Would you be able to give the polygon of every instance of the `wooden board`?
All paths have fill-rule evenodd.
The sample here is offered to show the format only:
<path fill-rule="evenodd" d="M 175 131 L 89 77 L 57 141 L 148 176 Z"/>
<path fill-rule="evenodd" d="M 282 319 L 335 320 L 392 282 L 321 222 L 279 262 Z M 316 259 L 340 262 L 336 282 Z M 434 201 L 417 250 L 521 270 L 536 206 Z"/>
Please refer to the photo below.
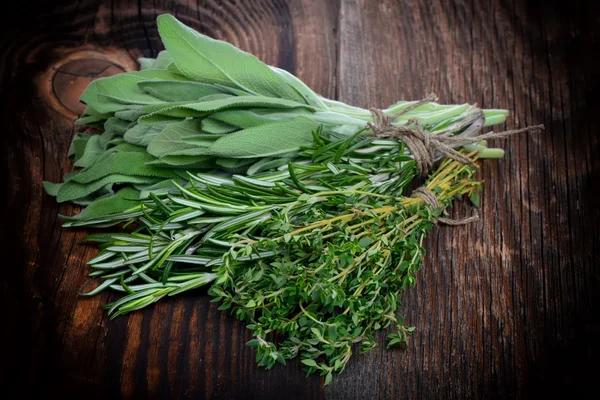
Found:
<path fill-rule="evenodd" d="M 86 1 L 16 3 L 16 11 L 2 13 L 0 41 L 0 75 L 3 181 L 3 224 L 0 240 L 5 260 L 2 277 L 2 342 L 9 355 L 2 357 L 2 386 L 21 398 L 56 395 L 113 398 L 484 398 L 599 393 L 594 381 L 600 368 L 583 366 L 600 356 L 599 267 L 600 205 L 593 193 L 600 171 L 598 152 L 598 70 L 596 61 L 600 20 L 591 2 L 436 0 L 246 1 Z M 216 308 L 205 294 L 171 298 L 145 310 L 109 322 L 100 307 L 113 298 L 108 293 L 85 300 L 77 295 L 94 285 L 85 263 L 97 250 L 78 243 L 87 232 L 61 230 L 58 215 L 73 212 L 72 205 L 58 205 L 42 191 L 42 180 L 57 181 L 73 167 L 65 157 L 74 131 L 72 122 L 81 108 L 76 99 L 91 79 L 134 68 L 138 56 L 155 56 L 161 48 L 155 24 L 155 16 L 168 11 L 201 32 L 229 42 L 295 74 L 322 95 L 365 107 L 382 107 L 401 99 L 418 99 L 433 90 L 443 103 L 474 102 L 485 108 L 509 108 L 508 128 L 544 123 L 546 132 L 492 143 L 507 150 L 504 160 L 482 162 L 481 176 L 485 181 L 480 223 L 464 227 L 437 227 L 427 240 L 428 255 L 415 286 L 404 298 L 406 320 L 417 328 L 407 351 L 386 351 L 383 346 L 353 360 L 344 373 L 325 389 L 318 377 L 305 378 L 298 361 L 267 371 L 255 368 L 253 351 L 243 344 L 251 337 L 243 325 Z M 456 204 L 455 217 L 470 211 L 466 205 Z"/>

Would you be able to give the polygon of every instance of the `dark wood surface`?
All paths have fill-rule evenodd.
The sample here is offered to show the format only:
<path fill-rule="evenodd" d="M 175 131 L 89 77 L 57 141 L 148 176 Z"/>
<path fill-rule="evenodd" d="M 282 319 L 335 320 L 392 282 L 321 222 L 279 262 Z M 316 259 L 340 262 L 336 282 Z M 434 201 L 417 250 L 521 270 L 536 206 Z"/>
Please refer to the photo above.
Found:
<path fill-rule="evenodd" d="M 68 397 L 139 398 L 480 398 L 596 396 L 600 333 L 600 283 L 599 270 L 600 204 L 593 194 L 600 183 L 598 50 L 600 15 L 593 3 L 504 0 L 298 1 L 268 0 L 236 1 L 107 1 L 13 2 L 16 11 L 3 11 L 0 37 L 1 155 L 3 167 L 2 226 L 2 392 L 13 398 Z M 291 71 L 322 95 L 365 107 L 384 107 L 399 99 L 418 99 L 433 90 L 444 103 L 475 102 L 485 108 L 509 108 L 508 128 L 544 123 L 546 132 L 493 143 L 506 149 L 504 160 L 482 162 L 481 177 L 485 180 L 480 223 L 458 228 L 437 227 L 427 239 L 428 254 L 416 286 L 404 296 L 406 320 L 417 328 L 407 351 L 387 351 L 381 347 L 364 356 L 357 355 L 344 373 L 325 389 L 318 377 L 305 378 L 297 361 L 267 372 L 254 366 L 254 351 L 244 346 L 250 335 L 243 325 L 220 311 L 201 293 L 171 299 L 111 322 L 99 307 L 112 299 L 109 293 L 85 300 L 77 295 L 94 285 L 85 263 L 97 250 L 78 243 L 87 232 L 61 230 L 57 214 L 73 212 L 70 205 L 59 205 L 42 191 L 42 180 L 58 181 L 72 166 L 65 156 L 73 133 L 78 94 L 92 78 L 134 68 L 137 56 L 155 56 L 161 48 L 155 24 L 156 15 L 169 11 L 204 34 L 228 41 L 270 63 Z M 456 216 L 469 210 L 464 204 L 458 204 Z"/>

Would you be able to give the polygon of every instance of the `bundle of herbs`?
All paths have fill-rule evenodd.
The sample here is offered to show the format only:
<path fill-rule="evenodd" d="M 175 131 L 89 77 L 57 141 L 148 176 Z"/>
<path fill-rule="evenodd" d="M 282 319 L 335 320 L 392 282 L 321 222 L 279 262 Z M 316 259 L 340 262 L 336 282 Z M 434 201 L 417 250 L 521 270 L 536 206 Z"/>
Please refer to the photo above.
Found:
<path fill-rule="evenodd" d="M 441 217 L 455 198 L 467 197 L 477 205 L 480 184 L 474 177 L 474 159 L 502 157 L 502 150 L 487 148 L 484 140 L 517 132 L 476 136 L 483 127 L 505 121 L 505 110 L 482 110 L 470 105 L 438 105 L 432 96 L 417 102 L 399 102 L 385 110 L 364 110 L 318 96 L 293 75 L 265 64 L 230 45 L 200 35 L 167 14 L 158 18 L 159 31 L 166 49 L 155 59 L 140 59 L 142 70 L 94 81 L 81 97 L 88 107 L 77 123 L 104 130 L 100 135 L 76 134 L 71 151 L 80 170 L 66 177 L 63 184 L 46 184 L 46 189 L 60 201 L 69 201 L 88 206 L 80 214 L 67 218 L 66 227 L 104 227 L 121 224 L 121 232 L 93 234 L 86 239 L 102 248 L 100 254 L 88 262 L 101 283 L 86 296 L 108 289 L 121 293 L 121 298 L 105 307 L 112 318 L 205 285 L 216 303 L 247 323 L 255 338 L 247 344 L 257 348 L 257 363 L 267 368 L 299 355 L 307 372 L 324 374 L 326 384 L 345 367 L 357 345 L 363 353 L 376 346 L 375 332 L 392 327 L 387 346 L 404 345 L 412 330 L 398 313 L 402 291 L 413 284 L 424 255 L 423 239 L 436 222 L 459 223 Z M 415 180 L 433 170 L 422 186 L 407 197 L 407 189 Z"/>
<path fill-rule="evenodd" d="M 79 170 L 66 176 L 61 184 L 45 183 L 46 190 L 61 202 L 69 201 L 81 205 L 88 205 L 99 199 L 113 198 L 117 188 L 130 187 L 142 193 L 172 187 L 171 180 L 186 179 L 185 171 L 209 171 L 217 169 L 238 173 L 250 174 L 285 164 L 295 159 L 300 148 L 313 143 L 312 132 L 322 125 L 325 130 L 351 137 L 373 121 L 372 112 L 321 97 L 288 72 L 265 64 L 252 55 L 241 51 L 229 44 L 206 37 L 185 26 L 170 15 L 158 16 L 158 29 L 166 49 L 155 59 L 141 59 L 142 70 L 118 75 L 93 81 L 80 98 L 88 106 L 76 124 L 89 126 L 102 131 L 101 135 L 77 133 L 69 153 Z M 448 131 L 472 133 L 483 124 L 487 126 L 504 122 L 507 113 L 503 110 L 483 110 L 471 105 L 437 105 L 430 96 L 423 101 L 411 102 L 401 101 L 382 111 L 385 115 L 394 116 L 393 124 L 400 126 L 417 119 L 425 130 L 435 135 Z"/>

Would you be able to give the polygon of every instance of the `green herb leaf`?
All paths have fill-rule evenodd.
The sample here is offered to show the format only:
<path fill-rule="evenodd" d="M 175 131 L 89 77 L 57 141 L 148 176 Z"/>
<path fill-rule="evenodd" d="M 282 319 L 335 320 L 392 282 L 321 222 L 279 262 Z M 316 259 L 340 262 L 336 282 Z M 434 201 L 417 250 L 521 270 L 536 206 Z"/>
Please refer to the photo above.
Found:
<path fill-rule="evenodd" d="M 480 197 L 478 192 L 476 191 L 474 191 L 470 193 L 469 198 L 471 202 L 475 207 L 479 207 L 480 205 Z"/>
<path fill-rule="evenodd" d="M 332 380 L 332 373 L 330 370 L 326 375 L 324 383 L 324 386 L 326 386 L 330 384 Z"/>
<path fill-rule="evenodd" d="M 156 157 L 161 157 L 169 155 L 201 155 L 206 154 L 206 147 L 199 144 L 188 144 L 181 139 L 198 133 L 202 133 L 201 126 L 201 121 L 196 119 L 192 119 L 167 125 L 151 139 L 147 149 L 148 153 Z M 213 142 L 208 140 L 206 145 L 210 146 Z"/>
<path fill-rule="evenodd" d="M 83 154 L 78 158 L 76 154 L 76 162 L 73 164 L 77 167 L 88 167 L 94 164 L 107 150 L 109 142 L 113 139 L 114 135 L 110 132 L 106 132 L 101 135 L 92 135 L 87 142 Z"/>
<path fill-rule="evenodd" d="M 221 84 L 227 86 L 239 88 L 251 94 L 291 100 L 303 103 L 305 100 L 278 75 L 253 55 L 242 51 L 228 43 L 215 40 L 203 35 L 184 25 L 171 15 L 166 14 L 158 17 L 157 22 L 160 36 L 166 49 L 172 57 L 177 68 L 183 75 L 200 82 Z"/>
<path fill-rule="evenodd" d="M 262 124 L 274 122 L 273 120 L 265 116 L 259 114 L 255 112 L 247 110 L 234 110 L 230 111 L 222 111 L 212 114 L 210 118 L 241 128 L 247 128 L 262 125 Z"/>
<path fill-rule="evenodd" d="M 287 71 L 282 69 L 270 66 L 270 68 L 286 81 L 304 100 L 308 104 L 313 106 L 318 109 L 327 109 L 327 107 L 315 92 L 313 91 L 305 84 L 299 79 Z"/>
<path fill-rule="evenodd" d="M 140 66 L 140 70 L 144 70 L 153 68 L 154 64 L 156 60 L 152 58 L 147 58 L 141 57 L 137 59 Z"/>
<path fill-rule="evenodd" d="M 161 51 L 160 51 L 156 59 L 155 60 L 153 67 L 155 69 L 167 69 L 167 68 L 173 61 L 173 59 L 171 55 L 165 50 Z"/>
<path fill-rule="evenodd" d="M 307 108 L 310 107 L 297 102 L 281 99 L 277 99 L 261 96 L 234 97 L 233 96 L 222 95 L 216 98 L 209 98 L 201 99 L 195 103 L 187 103 L 164 108 L 139 118 L 140 123 L 150 123 L 161 120 L 164 116 L 180 118 L 196 117 L 203 117 L 220 111 L 232 109 L 241 109 L 255 107 L 261 107 L 279 109 Z"/>
<path fill-rule="evenodd" d="M 166 155 L 158 159 L 146 164 L 156 166 L 170 166 L 174 168 L 197 169 L 199 168 L 206 169 L 214 168 L 216 165 L 214 162 L 214 157 L 210 156 L 205 156 L 201 155 L 197 156 L 185 155 Z"/>
<path fill-rule="evenodd" d="M 89 205 L 80 213 L 74 216 L 62 218 L 72 221 L 83 221 L 105 217 L 113 214 L 120 213 L 131 208 L 139 205 L 139 191 L 131 187 L 126 187 L 117 192 L 113 197 L 98 199 Z"/>
<path fill-rule="evenodd" d="M 92 166 L 82 171 L 77 175 L 71 179 L 71 181 L 84 184 L 89 183 L 107 176 L 117 174 L 135 176 L 141 176 L 165 178 L 173 178 L 177 176 L 169 169 L 161 168 L 147 165 L 145 164 L 156 159 L 147 153 L 137 152 L 115 152 L 97 162 Z"/>
<path fill-rule="evenodd" d="M 148 80 L 187 80 L 187 78 L 175 75 L 165 70 L 160 70 L 151 69 L 135 72 L 130 72 L 96 80 L 91 83 L 81 96 L 80 101 L 92 106 L 98 113 L 108 113 L 118 111 L 123 109 L 124 105 L 133 104 L 156 104 L 163 101 L 148 94 L 140 89 L 137 85 L 140 82 Z"/>
<path fill-rule="evenodd" d="M 152 177 L 136 176 L 131 176 L 115 174 L 116 175 L 110 175 L 88 184 L 84 184 L 71 181 L 65 182 L 58 191 L 57 196 L 57 202 L 73 201 L 84 197 L 99 190 L 108 185 L 127 183 L 148 183 L 156 181 L 156 178 Z"/>
<path fill-rule="evenodd" d="M 209 148 L 208 154 L 222 157 L 235 158 L 250 158 L 272 156 L 287 153 L 298 150 L 303 146 L 310 145 L 313 141 L 311 131 L 317 128 L 318 124 L 307 118 L 299 117 L 293 120 L 277 122 L 243 130 L 230 134 L 219 139 Z"/>
<path fill-rule="evenodd" d="M 208 133 L 215 134 L 224 134 L 233 132 L 239 129 L 238 127 L 212 118 L 206 118 L 202 120 L 202 130 Z"/>
<path fill-rule="evenodd" d="M 226 93 L 219 88 L 213 85 L 203 83 L 174 80 L 150 80 L 137 83 L 138 87 L 143 91 L 158 99 L 168 102 L 190 101 L 199 99 L 208 95 L 221 94 Z"/>
<path fill-rule="evenodd" d="M 131 144 L 139 146 L 148 146 L 154 137 L 164 129 L 167 124 L 152 125 L 144 124 L 138 124 L 133 127 L 127 130 L 123 137 L 124 140 Z"/>
<path fill-rule="evenodd" d="M 317 363 L 312 359 L 303 359 L 301 360 L 302 364 L 303 364 L 310 367 L 317 367 Z"/>
<path fill-rule="evenodd" d="M 239 159 L 223 158 L 219 158 L 215 160 L 217 165 L 224 168 L 228 170 L 236 170 L 239 168 L 247 165 L 256 162 L 256 159 L 252 158 L 253 159 Z"/>

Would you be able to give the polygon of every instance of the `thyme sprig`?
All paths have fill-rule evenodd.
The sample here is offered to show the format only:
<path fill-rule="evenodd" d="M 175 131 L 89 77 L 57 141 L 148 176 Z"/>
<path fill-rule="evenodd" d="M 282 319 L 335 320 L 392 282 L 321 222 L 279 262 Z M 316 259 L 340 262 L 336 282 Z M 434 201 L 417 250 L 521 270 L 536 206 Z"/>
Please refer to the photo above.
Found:
<path fill-rule="evenodd" d="M 189 185 L 175 184 L 177 190 L 152 196 L 135 208 L 122 213 L 123 220 L 140 226 L 133 234 L 92 234 L 89 240 L 99 242 L 102 252 L 89 263 L 95 271 L 91 274 L 105 280 L 90 295 L 109 288 L 122 292 L 124 296 L 106 307 L 112 318 L 146 306 L 160 300 L 210 283 L 209 293 L 222 310 L 228 310 L 247 325 L 255 337 L 247 345 L 257 348 L 257 364 L 269 368 L 299 355 L 307 373 L 320 373 L 329 384 L 333 373 L 341 373 L 357 347 L 364 353 L 376 346 L 375 332 L 392 327 L 393 331 L 388 336 L 388 346 L 405 346 L 413 327 L 408 327 L 400 315 L 401 295 L 407 287 L 415 284 L 415 274 L 422 264 L 424 238 L 455 197 L 474 195 L 480 185 L 473 176 L 474 167 L 450 160 L 442 161 L 425 185 L 436 195 L 440 208 L 433 208 L 418 198 L 408 197 L 403 193 L 416 174 L 415 161 L 404 155 L 403 143 L 395 140 L 379 141 L 354 137 L 339 141 L 317 131 L 315 145 L 304 149 L 300 161 L 283 166 L 278 170 L 249 177 L 189 174 Z"/>

